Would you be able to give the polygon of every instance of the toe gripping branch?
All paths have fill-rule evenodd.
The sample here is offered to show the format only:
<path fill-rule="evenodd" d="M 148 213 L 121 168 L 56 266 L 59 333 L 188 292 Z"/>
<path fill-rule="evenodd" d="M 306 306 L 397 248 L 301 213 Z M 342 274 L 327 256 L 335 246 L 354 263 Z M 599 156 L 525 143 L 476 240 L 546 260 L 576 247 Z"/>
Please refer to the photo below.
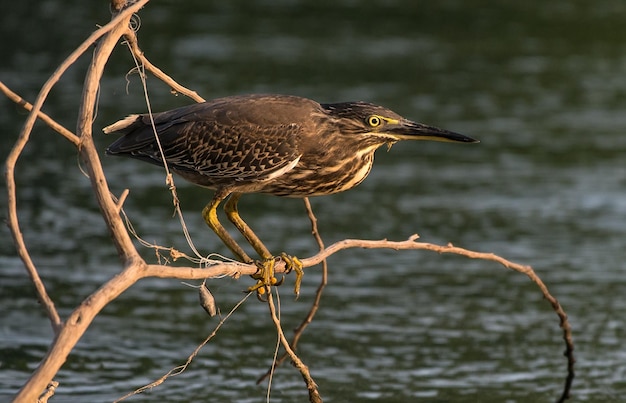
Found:
<path fill-rule="evenodd" d="M 256 292 L 258 297 L 260 298 L 269 291 L 269 287 L 281 285 L 284 281 L 284 274 L 279 281 L 275 276 L 275 265 L 280 258 L 285 264 L 285 274 L 287 274 L 294 270 L 296 276 L 294 288 L 294 293 L 297 299 L 299 296 L 302 278 L 304 273 L 302 263 L 297 257 L 288 255 L 283 252 L 279 258 L 272 257 L 261 261 L 256 261 L 255 263 L 258 269 L 256 273 L 251 277 L 257 280 L 257 283 L 246 290 L 248 292 Z"/>
<path fill-rule="evenodd" d="M 297 299 L 299 295 L 301 283 L 304 272 L 302 263 L 297 257 L 288 255 L 284 252 L 278 257 L 274 257 L 258 237 L 239 215 L 237 205 L 241 193 L 231 193 L 226 190 L 218 190 L 213 199 L 203 210 L 203 216 L 207 224 L 243 263 L 252 263 L 253 261 L 220 223 L 217 214 L 217 208 L 221 201 L 229 197 L 223 208 L 228 218 L 260 256 L 261 260 L 255 261 L 258 270 L 252 277 L 258 282 L 245 291 L 250 292 L 256 292 L 259 298 L 269 291 L 269 287 L 281 285 L 284 280 L 284 275 L 279 282 L 275 276 L 275 266 L 278 259 L 282 259 L 285 264 L 285 274 L 294 271 L 296 276 L 294 290 Z"/>

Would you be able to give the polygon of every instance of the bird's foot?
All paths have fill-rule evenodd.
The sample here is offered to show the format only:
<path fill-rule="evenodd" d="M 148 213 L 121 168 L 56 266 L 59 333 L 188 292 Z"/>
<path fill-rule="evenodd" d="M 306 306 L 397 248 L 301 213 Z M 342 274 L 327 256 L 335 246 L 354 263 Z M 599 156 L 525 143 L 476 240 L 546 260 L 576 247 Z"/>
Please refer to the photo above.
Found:
<path fill-rule="evenodd" d="M 276 257 L 255 262 L 258 270 L 252 277 L 253 279 L 258 280 L 256 284 L 248 288 L 246 292 L 256 292 L 258 297 L 262 300 L 262 296 L 266 294 L 271 286 L 278 286 L 282 284 L 284 280 L 284 276 L 279 281 L 275 276 L 274 268 L 276 261 Z M 302 263 L 297 257 L 288 255 L 286 253 L 282 253 L 280 257 L 285 263 L 285 274 L 294 271 L 296 276 L 294 288 L 294 293 L 298 299 L 300 291 L 301 283 L 304 272 Z"/>
<path fill-rule="evenodd" d="M 288 255 L 284 251 L 281 255 L 281 259 L 285 262 L 286 268 L 285 274 L 290 272 L 294 271 L 296 276 L 294 288 L 294 293 L 296 296 L 296 300 L 299 296 L 302 278 L 304 274 L 303 265 L 301 261 L 297 257 Z"/>
<path fill-rule="evenodd" d="M 274 268 L 276 261 L 274 257 L 260 261 L 256 261 L 257 271 L 254 275 L 250 276 L 258 282 L 256 284 L 248 288 L 246 292 L 256 292 L 259 299 L 269 291 L 269 287 L 282 284 L 282 280 L 279 282 L 274 275 Z"/>

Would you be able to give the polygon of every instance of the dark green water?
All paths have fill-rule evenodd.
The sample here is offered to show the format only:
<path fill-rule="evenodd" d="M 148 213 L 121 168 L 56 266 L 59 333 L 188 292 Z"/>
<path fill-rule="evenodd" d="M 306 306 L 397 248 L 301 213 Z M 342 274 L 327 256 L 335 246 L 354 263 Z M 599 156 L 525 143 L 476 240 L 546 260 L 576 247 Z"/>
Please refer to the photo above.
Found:
<path fill-rule="evenodd" d="M 345 238 L 404 239 L 417 231 L 423 240 L 494 253 L 534 267 L 570 316 L 576 345 L 577 371 L 571 401 L 621 401 L 626 390 L 625 320 L 626 270 L 626 46 L 625 3 L 620 1 L 487 2 L 331 1 L 284 0 L 240 2 L 154 1 L 141 12 L 140 44 L 150 60 L 206 98 L 249 92 L 290 93 L 324 101 L 365 100 L 385 105 L 410 118 L 480 138 L 480 145 L 401 143 L 388 152 L 380 150 L 372 173 L 364 183 L 350 192 L 312 200 L 326 244 Z M 558 319 L 528 278 L 494 264 L 427 252 L 349 250 L 331 257 L 329 283 L 318 315 L 302 339 L 299 350 L 327 402 L 547 402 L 559 397 L 566 370 Z M 196 291 L 174 280 L 145 280 L 102 311 L 58 375 L 61 386 L 53 402 L 108 402 L 156 379 L 183 361 L 217 324 L 198 305 Z M 40 123 L 18 166 L 20 217 L 24 234 L 43 279 L 63 316 L 121 268 L 72 147 Z M 185 373 L 130 401 L 264 401 L 267 386 L 253 383 L 270 365 L 276 338 L 266 307 L 252 298 L 243 305 Z M 97 25 L 108 22 L 107 2 L 3 1 L 0 79 L 31 101 L 48 75 Z M 48 349 L 52 333 L 4 227 L 0 244 L 0 400 L 10 400 Z M 134 161 L 102 158 L 113 191 L 131 190 L 125 208 L 139 234 L 148 241 L 188 251 L 160 169 Z M 240 211 L 271 249 L 308 257 L 316 251 L 301 201 L 250 194 L 241 201 Z M 146 110 L 139 79 L 131 75 L 127 94 L 125 76 L 133 62 L 121 45 L 112 59 L 102 84 L 96 131 L 124 115 Z M 196 245 L 205 253 L 226 252 L 202 221 L 199 212 L 212 194 L 177 180 L 186 220 Z M 74 128 L 86 57 L 55 88 L 44 110 L 67 126 Z M 294 328 L 308 309 L 319 279 L 319 269 L 308 269 L 301 298 L 294 302 L 287 288 L 281 290 L 284 328 Z M 272 386 L 272 402 L 306 401 L 306 392 L 297 371 L 287 366 L 278 370 Z M 0 96 L 1 153 L 7 155 L 26 114 Z M 222 313 L 238 303 L 250 279 L 209 281 Z M 151 78 L 148 83 L 153 110 L 162 110 L 190 103 Z M 99 135 L 100 150 L 113 140 Z M 152 251 L 143 249 L 147 260 L 156 261 Z"/>

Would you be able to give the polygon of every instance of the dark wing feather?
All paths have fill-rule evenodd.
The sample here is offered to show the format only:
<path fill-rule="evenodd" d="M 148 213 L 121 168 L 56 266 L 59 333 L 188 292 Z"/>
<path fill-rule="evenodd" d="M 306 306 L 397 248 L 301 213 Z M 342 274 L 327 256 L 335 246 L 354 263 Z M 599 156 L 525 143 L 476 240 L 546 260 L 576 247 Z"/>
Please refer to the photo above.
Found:
<path fill-rule="evenodd" d="M 233 97 L 184 107 L 152 115 L 162 150 L 169 167 L 176 171 L 200 175 L 195 182 L 204 185 L 225 185 L 243 181 L 256 181 L 266 179 L 274 173 L 287 168 L 299 158 L 299 139 L 303 129 L 297 122 L 300 117 L 280 112 L 280 103 L 274 97 L 271 103 L 264 103 L 260 96 L 252 97 Z M 105 133 L 119 133 L 125 135 L 109 146 L 107 154 L 128 156 L 158 165 L 163 165 L 160 151 L 154 135 L 149 115 L 133 115 L 104 129 Z M 288 108 L 291 97 L 284 97 L 284 106 Z"/>

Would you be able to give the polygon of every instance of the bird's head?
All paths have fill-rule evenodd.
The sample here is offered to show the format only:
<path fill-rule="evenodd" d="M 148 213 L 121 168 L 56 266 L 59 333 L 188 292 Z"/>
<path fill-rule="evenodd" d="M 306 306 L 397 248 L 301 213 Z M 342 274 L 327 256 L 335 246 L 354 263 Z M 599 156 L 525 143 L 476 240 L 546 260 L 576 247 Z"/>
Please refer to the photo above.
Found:
<path fill-rule="evenodd" d="M 382 144 L 386 143 L 390 145 L 399 140 L 427 140 L 449 142 L 474 143 L 479 141 L 468 136 L 409 120 L 386 108 L 369 103 L 361 102 L 347 102 L 321 105 L 341 133 L 352 136 L 361 135 L 370 140 Z"/>

